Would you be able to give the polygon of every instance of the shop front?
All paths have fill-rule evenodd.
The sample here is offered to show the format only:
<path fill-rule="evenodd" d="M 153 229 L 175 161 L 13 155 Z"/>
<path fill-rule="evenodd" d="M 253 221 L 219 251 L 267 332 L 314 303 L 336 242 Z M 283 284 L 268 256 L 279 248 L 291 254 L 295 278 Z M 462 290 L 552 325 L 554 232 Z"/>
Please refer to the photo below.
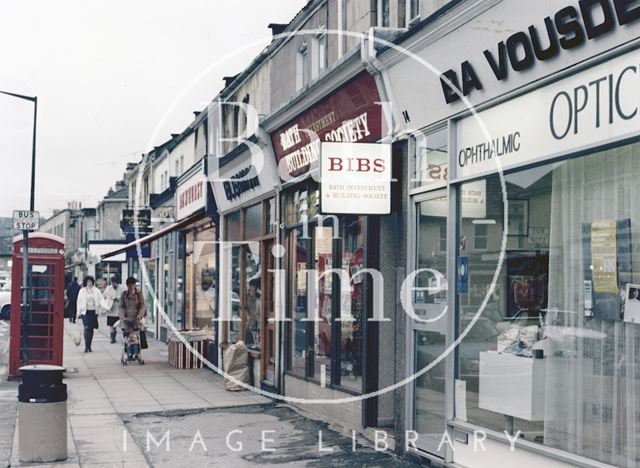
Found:
<path fill-rule="evenodd" d="M 407 371 L 421 373 L 408 389 L 404 427 L 420 434 L 413 452 L 464 466 L 639 466 L 640 379 L 637 368 L 640 333 L 636 320 L 640 278 L 634 265 L 640 260 L 638 203 L 634 182 L 640 173 L 640 66 L 640 9 L 629 2 L 566 2 L 564 10 L 549 5 L 546 20 L 540 5 L 506 1 L 453 12 L 447 20 L 461 23 L 444 41 L 436 40 L 416 52 L 444 72 L 445 81 L 407 60 L 387 62 L 397 116 L 411 115 L 410 144 L 409 271 L 421 270 L 415 286 L 428 286 L 426 292 L 415 290 L 411 300 L 417 316 L 407 324 L 405 339 L 410 361 Z M 421 76 L 426 95 L 407 96 L 398 89 L 413 66 L 413 76 Z M 572 38 L 559 35 L 551 26 L 569 21 L 575 26 Z M 474 27 L 491 21 L 505 23 L 499 31 L 483 32 Z M 537 33 L 546 27 L 551 40 L 543 55 Z M 455 46 L 471 39 L 476 46 L 464 48 L 464 57 Z M 459 97 L 466 95 L 478 114 L 472 114 Z M 424 99 L 431 99 L 431 107 L 423 109 Z M 507 48 L 519 43 L 516 53 Z M 490 60 L 504 51 L 503 59 Z"/>
<path fill-rule="evenodd" d="M 391 224 L 391 146 L 377 143 L 386 135 L 378 91 L 374 78 L 366 72 L 360 72 L 318 101 L 308 103 L 305 110 L 271 131 L 271 138 L 282 186 L 280 197 L 280 237 L 284 252 L 281 265 L 286 273 L 284 302 L 287 322 L 283 322 L 284 393 L 290 397 L 332 399 L 361 395 L 386 385 L 390 367 L 379 355 L 391 351 L 395 331 L 391 320 L 381 322 L 371 321 L 375 305 L 382 307 L 382 296 L 393 297 L 394 277 L 388 264 L 389 252 L 396 241 Z M 339 405 L 329 404 L 317 409 L 323 416 L 354 428 L 382 425 L 392 422 L 392 394 Z M 377 184 L 383 165 L 385 182 Z M 374 161 L 379 160 L 380 167 L 374 173 Z M 320 176 L 320 161 L 326 171 Z M 401 252 L 397 251 L 395 258 L 400 258 Z"/>
<path fill-rule="evenodd" d="M 175 307 L 179 318 L 175 326 L 188 340 L 196 342 L 214 342 L 216 334 L 217 298 L 217 225 L 214 218 L 207 214 L 215 212 L 212 193 L 207 182 L 205 167 L 207 159 L 203 158 L 178 179 L 175 196 L 176 216 L 176 223 L 180 225 L 180 229 L 176 230 L 177 246 L 175 266 Z M 207 346 L 200 343 L 200 351 L 204 351 Z"/>
<path fill-rule="evenodd" d="M 213 187 L 221 221 L 222 230 L 220 284 L 221 306 L 223 310 L 221 325 L 221 346 L 224 350 L 228 345 L 242 341 L 248 348 L 250 357 L 251 383 L 254 387 L 275 390 L 278 384 L 276 376 L 279 371 L 277 344 L 280 332 L 275 318 L 276 290 L 274 282 L 278 251 L 276 247 L 277 221 L 276 188 L 279 182 L 269 136 L 260 128 L 250 146 L 243 144 L 222 158 L 210 157 L 208 177 Z"/>

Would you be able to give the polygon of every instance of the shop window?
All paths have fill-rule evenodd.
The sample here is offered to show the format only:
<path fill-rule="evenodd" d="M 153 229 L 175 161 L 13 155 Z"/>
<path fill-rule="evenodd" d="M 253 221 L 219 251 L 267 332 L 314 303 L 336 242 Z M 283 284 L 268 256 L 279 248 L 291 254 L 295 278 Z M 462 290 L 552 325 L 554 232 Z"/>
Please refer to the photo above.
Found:
<path fill-rule="evenodd" d="M 315 226 L 313 230 L 314 256 L 314 270 L 316 275 L 317 301 L 309 305 L 315 309 L 314 317 L 318 320 L 313 322 L 314 330 L 314 374 L 320 379 L 330 380 L 332 349 L 332 338 L 333 306 L 332 302 L 333 274 L 326 273 L 333 268 L 333 231 L 332 222 L 324 226 Z"/>
<path fill-rule="evenodd" d="M 446 186 L 448 179 L 448 130 L 445 128 L 426 135 L 419 133 L 414 135 L 415 151 L 413 178 L 411 186 L 415 189 L 428 190 Z"/>
<path fill-rule="evenodd" d="M 311 216 L 306 223 L 298 224 L 300 212 L 317 213 L 316 201 L 318 192 L 314 187 L 290 192 L 284 196 L 284 211 L 288 220 L 297 223 L 287 227 L 286 240 L 288 283 L 288 311 L 290 319 L 288 368 L 291 373 L 304 377 L 312 377 L 327 385 L 345 387 L 357 392 L 362 391 L 362 325 L 366 315 L 364 308 L 364 274 L 360 272 L 365 266 L 364 250 L 365 242 L 365 218 L 357 216 L 321 217 Z M 330 273 L 331 269 L 341 270 L 342 274 Z M 340 317 L 345 317 L 345 321 L 336 321 Z"/>
<path fill-rule="evenodd" d="M 257 243 L 253 249 L 249 247 L 244 247 L 244 271 L 242 276 L 244 279 L 244 291 L 243 304 L 244 314 L 243 321 L 245 324 L 245 343 L 249 349 L 260 350 L 261 339 L 260 335 L 261 327 L 262 313 L 261 315 L 262 288 L 260 248 Z"/>
<path fill-rule="evenodd" d="M 262 203 L 258 203 L 249 207 L 244 210 L 244 239 L 250 239 L 258 237 L 262 234 Z"/>
<path fill-rule="evenodd" d="M 265 308 L 268 317 L 273 317 L 273 284 L 269 279 L 265 284 L 265 269 L 264 256 L 272 255 L 269 247 L 273 242 L 273 236 L 265 237 L 266 211 L 270 201 L 263 201 L 237 211 L 226 216 L 227 230 L 227 240 L 232 242 L 231 247 L 227 247 L 231 272 L 225 273 L 230 280 L 231 295 L 226 302 L 233 320 L 228 324 L 227 341 L 232 342 L 243 340 L 252 353 L 253 358 L 258 359 L 258 354 L 267 351 L 267 356 L 260 355 L 261 368 L 263 377 L 268 375 L 269 370 L 274 370 L 269 358 L 275 355 L 274 341 L 265 336 Z M 267 268 L 273 269 L 273 260 L 269 261 Z M 268 342 L 269 349 L 265 350 L 263 343 Z"/>
<path fill-rule="evenodd" d="M 264 229 L 264 234 L 266 235 L 275 233 L 277 228 L 276 212 L 275 203 L 275 198 L 271 198 L 265 202 L 265 208 L 266 212 L 265 215 L 266 225 Z"/>
<path fill-rule="evenodd" d="M 215 226 L 209 223 L 203 223 L 187 235 L 186 256 L 186 262 L 187 268 L 185 282 L 185 309 L 188 315 L 187 323 L 193 328 L 211 328 L 213 318 L 217 316 L 216 297 L 216 273 Z"/>
<path fill-rule="evenodd" d="M 361 271 L 366 263 L 364 256 L 365 237 L 364 228 L 365 224 L 364 217 L 352 216 L 347 216 L 343 218 L 342 247 L 342 256 L 341 267 L 346 269 L 351 282 L 348 288 L 341 287 L 341 305 L 340 309 L 342 317 L 346 313 L 352 317 L 354 321 L 341 321 L 340 326 L 340 385 L 359 391 L 362 387 L 362 323 L 366 314 L 364 308 L 364 275 Z"/>
<path fill-rule="evenodd" d="M 291 329 L 292 345 L 290 351 L 289 367 L 292 372 L 301 376 L 306 376 L 306 360 L 309 349 L 308 336 L 308 322 L 303 320 L 308 317 L 307 304 L 307 280 L 304 270 L 308 269 L 308 240 L 303 238 L 303 231 L 300 227 L 289 231 L 287 238 L 287 257 L 289 277 L 289 289 L 290 293 L 288 310 L 291 318 Z"/>
<path fill-rule="evenodd" d="M 227 215 L 225 219 L 226 223 L 226 234 L 225 238 L 230 241 L 237 240 L 241 240 L 241 232 L 240 215 L 240 211 L 237 211 L 228 215 Z"/>
<path fill-rule="evenodd" d="M 639 143 L 504 175 L 508 202 L 508 234 L 504 262 L 498 271 L 499 242 L 487 243 L 485 252 L 467 249 L 459 254 L 467 257 L 470 282 L 467 292 L 459 292 L 461 305 L 458 311 L 458 329 L 465 335 L 458 349 L 458 379 L 465 381 L 467 422 L 501 432 L 506 429 L 526 440 L 617 466 L 630 467 L 639 465 L 640 441 L 638 426 L 640 379 L 637 366 L 640 355 L 640 274 L 640 246 L 634 239 L 640 238 L 640 198 L 635 193 L 640 171 L 638 161 Z M 478 239 L 478 220 L 492 221 L 491 233 L 503 233 L 504 210 L 500 178 L 496 175 L 484 179 L 483 196 L 487 213 L 465 211 L 464 200 L 460 217 L 461 235 Z M 467 330 L 488 294 L 488 304 L 475 324 Z M 497 270 L 496 290 L 489 290 Z M 468 189 L 474 182 L 461 186 Z"/>
<path fill-rule="evenodd" d="M 292 225 L 305 222 L 309 219 L 309 206 L 308 193 L 307 189 L 299 189 L 299 190 L 288 192 L 285 196 L 285 224 Z"/>
<path fill-rule="evenodd" d="M 242 251 L 240 246 L 231 247 L 231 259 L 230 263 L 231 271 L 231 286 L 230 305 L 231 319 L 228 326 L 228 342 L 234 343 L 240 340 L 241 334 L 241 302 L 241 255 Z"/>

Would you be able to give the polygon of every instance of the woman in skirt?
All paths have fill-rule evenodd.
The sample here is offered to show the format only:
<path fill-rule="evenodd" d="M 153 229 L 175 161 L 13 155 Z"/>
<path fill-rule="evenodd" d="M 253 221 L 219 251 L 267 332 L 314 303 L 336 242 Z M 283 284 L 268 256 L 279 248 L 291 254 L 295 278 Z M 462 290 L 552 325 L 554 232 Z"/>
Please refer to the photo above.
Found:
<path fill-rule="evenodd" d="M 79 292 L 77 302 L 77 317 L 82 320 L 84 327 L 85 353 L 92 352 L 91 346 L 94 332 L 98 327 L 98 313 L 103 304 L 103 297 L 99 289 L 94 286 L 96 280 L 91 276 L 86 276 L 83 281 L 83 287 Z"/>

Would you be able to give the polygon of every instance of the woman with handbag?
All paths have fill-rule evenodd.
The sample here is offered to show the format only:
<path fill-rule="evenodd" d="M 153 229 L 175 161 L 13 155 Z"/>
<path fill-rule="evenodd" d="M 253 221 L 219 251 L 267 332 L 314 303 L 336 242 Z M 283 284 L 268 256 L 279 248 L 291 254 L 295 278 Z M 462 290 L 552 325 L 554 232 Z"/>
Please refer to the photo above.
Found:
<path fill-rule="evenodd" d="M 96 282 L 92 276 L 86 276 L 83 281 L 83 287 L 78 294 L 77 305 L 77 317 L 82 320 L 84 327 L 85 353 L 92 352 L 91 346 L 94 332 L 98 327 L 98 312 L 104 305 L 104 301 L 103 296 L 98 288 L 94 286 Z"/>

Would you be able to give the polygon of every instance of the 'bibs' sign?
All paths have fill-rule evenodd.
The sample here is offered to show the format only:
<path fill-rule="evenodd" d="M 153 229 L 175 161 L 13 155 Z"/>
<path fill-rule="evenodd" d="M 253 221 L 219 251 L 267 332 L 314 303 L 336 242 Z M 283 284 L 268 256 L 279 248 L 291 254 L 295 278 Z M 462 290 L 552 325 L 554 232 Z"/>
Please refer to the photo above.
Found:
<path fill-rule="evenodd" d="M 456 124 L 457 142 L 456 166 L 457 170 L 456 179 L 465 178 L 497 170 L 499 161 L 503 169 L 576 151 L 607 141 L 612 141 L 634 136 L 640 133 L 640 50 L 635 50 L 577 74 L 479 113 L 479 120 L 473 116 L 462 119 Z M 484 133 L 479 121 L 485 125 L 488 135 Z"/>
<path fill-rule="evenodd" d="M 367 73 L 363 73 L 353 80 L 307 111 L 272 134 L 272 141 L 281 179 L 285 181 L 305 173 L 319 159 L 321 142 L 326 142 L 370 143 L 379 140 L 382 135 L 382 109 L 379 103 L 380 99 L 374 78 Z"/>
<path fill-rule="evenodd" d="M 198 173 L 197 175 L 191 178 L 177 188 L 176 195 L 176 207 L 177 219 L 179 220 L 183 219 L 201 209 L 205 208 L 206 196 L 206 178 L 202 173 Z"/>
<path fill-rule="evenodd" d="M 385 144 L 339 143 L 323 142 L 321 148 L 320 180 L 321 209 L 322 213 L 331 214 L 390 214 L 391 186 L 391 145 Z"/>

